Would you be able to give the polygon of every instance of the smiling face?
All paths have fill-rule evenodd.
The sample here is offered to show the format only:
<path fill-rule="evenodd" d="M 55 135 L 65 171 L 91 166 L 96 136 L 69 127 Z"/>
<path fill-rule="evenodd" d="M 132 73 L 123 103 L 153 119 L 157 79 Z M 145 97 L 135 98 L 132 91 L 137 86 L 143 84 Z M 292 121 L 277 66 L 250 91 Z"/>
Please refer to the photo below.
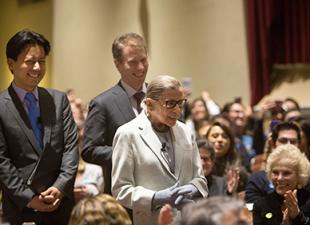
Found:
<path fill-rule="evenodd" d="M 128 45 L 123 48 L 122 53 L 122 60 L 120 61 L 114 60 L 115 64 L 121 75 L 123 81 L 136 90 L 140 90 L 145 79 L 147 73 L 148 67 L 148 62 L 146 50 L 142 47 L 139 47 L 131 45 Z"/>
<path fill-rule="evenodd" d="M 298 185 L 298 178 L 296 170 L 291 166 L 287 163 L 283 162 L 279 161 L 281 162 L 276 162 L 276 164 L 272 169 L 270 174 L 270 178 L 275 188 L 276 192 L 280 195 L 284 195 L 287 191 L 296 189 Z"/>
<path fill-rule="evenodd" d="M 176 103 L 175 107 L 170 108 L 170 102 L 175 102 L 184 103 L 184 94 L 181 87 L 180 89 L 172 90 L 167 90 L 163 91 L 163 92 L 158 100 L 153 99 L 149 98 L 146 99 L 146 104 L 148 105 L 149 111 L 150 116 L 152 124 L 157 128 L 162 126 L 162 125 L 170 127 L 174 126 L 180 117 L 183 107 L 177 104 Z"/>
<path fill-rule="evenodd" d="M 237 127 L 241 128 L 245 127 L 246 123 L 246 117 L 245 110 L 244 106 L 239 103 L 233 103 L 228 113 L 228 118 L 233 125 Z"/>
<path fill-rule="evenodd" d="M 218 158 L 222 157 L 226 155 L 229 149 L 231 142 L 228 136 L 223 129 L 219 126 L 215 125 L 216 126 L 211 127 L 207 138 L 209 142 L 213 145 L 215 152 L 216 158 Z"/>
<path fill-rule="evenodd" d="M 7 60 L 9 68 L 12 72 L 14 77 L 13 82 L 19 87 L 27 91 L 31 92 L 39 83 L 43 79 L 45 72 L 45 61 L 46 57 L 45 53 L 44 48 L 38 45 L 28 45 L 17 57 L 16 62 L 12 59 L 8 58 Z"/>

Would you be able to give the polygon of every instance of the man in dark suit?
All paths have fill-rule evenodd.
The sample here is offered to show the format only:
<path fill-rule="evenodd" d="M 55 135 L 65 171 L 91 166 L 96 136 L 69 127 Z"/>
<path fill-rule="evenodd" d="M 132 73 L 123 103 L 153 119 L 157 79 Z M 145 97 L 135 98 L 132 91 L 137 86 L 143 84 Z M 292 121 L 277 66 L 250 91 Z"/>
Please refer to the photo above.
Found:
<path fill-rule="evenodd" d="M 113 87 L 94 98 L 91 102 L 89 107 L 89 111 L 85 126 L 84 139 L 84 145 L 82 155 L 83 159 L 88 162 L 97 164 L 103 166 L 104 181 L 105 185 L 104 192 L 111 194 L 111 173 L 112 165 L 111 161 L 112 153 L 112 144 L 115 133 L 118 127 L 128 122 L 137 116 L 141 109 L 140 104 L 146 90 L 145 79 L 148 68 L 148 59 L 146 46 L 144 40 L 140 35 L 133 33 L 127 33 L 115 39 L 112 46 L 112 51 L 114 59 L 114 63 L 121 75 L 121 80 Z"/>
<path fill-rule="evenodd" d="M 43 79 L 45 72 L 45 61 L 50 49 L 50 44 L 41 34 L 28 30 L 22 30 L 14 35 L 7 44 L 6 52 L 8 66 L 13 75 L 13 81 L 7 89 L 0 93 L 0 182 L 2 193 L 3 212 L 6 219 L 13 225 L 18 225 L 30 221 L 39 224 L 67 224 L 73 205 L 73 186 L 78 164 L 77 133 L 76 127 L 72 117 L 71 110 L 65 94 L 59 91 L 38 87 L 38 83 Z"/>

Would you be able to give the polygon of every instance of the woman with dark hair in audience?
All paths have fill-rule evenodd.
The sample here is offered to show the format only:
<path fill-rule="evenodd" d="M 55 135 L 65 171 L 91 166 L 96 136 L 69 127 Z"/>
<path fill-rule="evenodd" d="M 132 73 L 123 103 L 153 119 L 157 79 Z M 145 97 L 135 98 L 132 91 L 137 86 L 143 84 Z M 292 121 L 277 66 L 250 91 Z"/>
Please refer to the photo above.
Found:
<path fill-rule="evenodd" d="M 274 191 L 254 203 L 253 216 L 254 225 L 276 225 L 280 224 L 287 225 L 310 225 L 310 192 L 304 188 L 304 187 L 308 181 L 310 174 L 310 163 L 304 153 L 302 153 L 296 146 L 289 144 L 279 146 L 268 156 L 266 167 L 267 176 L 272 182 L 274 186 Z"/>
<path fill-rule="evenodd" d="M 218 122 L 214 122 L 210 127 L 206 135 L 208 141 L 213 147 L 215 151 L 215 163 L 212 172 L 212 174 L 219 176 L 227 176 L 229 171 L 239 171 L 240 180 L 239 180 L 237 192 L 245 191 L 244 190 L 248 180 L 248 174 L 244 166 L 242 166 L 240 157 L 238 153 L 236 152 L 235 147 L 234 138 L 230 130 L 224 123 Z"/>
<path fill-rule="evenodd" d="M 240 158 L 234 148 L 235 144 L 234 142 L 234 138 L 231 132 L 227 126 L 220 122 L 214 122 L 210 127 L 206 135 L 208 142 L 213 145 L 215 152 L 215 159 L 216 157 L 215 164 L 213 170 L 213 174 L 214 174 L 218 176 L 225 176 L 229 168 L 237 166 L 241 165 L 240 164 Z"/>
<path fill-rule="evenodd" d="M 202 98 L 196 98 L 190 105 L 190 110 L 191 114 L 189 119 L 187 119 L 186 124 L 190 127 L 192 131 L 196 136 L 197 138 L 201 138 L 205 135 L 207 130 L 209 126 L 209 114 L 208 109 L 205 102 Z"/>

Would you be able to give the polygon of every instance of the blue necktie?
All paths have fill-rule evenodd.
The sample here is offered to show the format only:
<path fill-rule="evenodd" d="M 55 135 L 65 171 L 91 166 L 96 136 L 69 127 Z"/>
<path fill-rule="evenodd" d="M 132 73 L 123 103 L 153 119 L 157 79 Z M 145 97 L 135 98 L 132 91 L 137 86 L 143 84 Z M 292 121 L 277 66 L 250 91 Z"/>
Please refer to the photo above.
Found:
<path fill-rule="evenodd" d="M 25 95 L 25 99 L 27 102 L 28 116 L 30 120 L 32 128 L 33 131 L 37 142 L 41 149 L 43 149 L 43 137 L 42 126 L 39 118 L 40 116 L 39 109 L 37 106 L 35 97 L 32 93 L 28 93 Z"/>

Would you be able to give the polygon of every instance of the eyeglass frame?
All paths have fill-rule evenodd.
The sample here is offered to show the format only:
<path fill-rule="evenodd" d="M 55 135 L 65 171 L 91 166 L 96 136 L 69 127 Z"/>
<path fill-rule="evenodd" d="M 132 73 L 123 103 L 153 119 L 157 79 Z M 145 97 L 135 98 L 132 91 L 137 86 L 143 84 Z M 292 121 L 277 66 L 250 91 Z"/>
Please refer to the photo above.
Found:
<path fill-rule="evenodd" d="M 184 99 L 176 100 L 171 100 L 167 99 L 169 100 L 166 99 L 164 103 L 164 104 L 161 105 L 168 109 L 174 109 L 178 104 L 179 108 L 184 108 L 185 104 L 186 104 L 187 100 L 185 97 Z M 157 101 L 162 102 L 160 99 L 153 99 Z M 173 105 L 169 106 L 167 105 L 171 104 Z"/>

